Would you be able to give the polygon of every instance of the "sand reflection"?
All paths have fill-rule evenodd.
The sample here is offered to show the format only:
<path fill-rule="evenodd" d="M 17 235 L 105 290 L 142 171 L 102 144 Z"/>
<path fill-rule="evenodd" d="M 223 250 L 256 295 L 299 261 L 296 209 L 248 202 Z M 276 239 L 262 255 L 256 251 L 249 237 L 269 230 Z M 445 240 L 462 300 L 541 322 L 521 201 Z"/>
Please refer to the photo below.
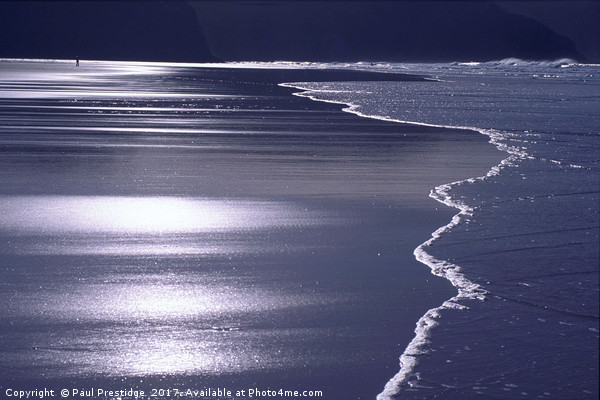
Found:
<path fill-rule="evenodd" d="M 4 310 L 4 317 L 21 321 L 50 321 L 60 334 L 53 335 L 27 328 L 16 340 L 26 351 L 8 355 L 5 362 L 15 366 L 34 358 L 39 365 L 58 366 L 68 359 L 68 365 L 56 370 L 56 374 L 78 376 L 82 374 L 137 375 L 228 372 L 252 369 L 266 363 L 256 361 L 269 352 L 259 345 L 266 334 L 284 338 L 298 333 L 265 332 L 253 327 L 258 317 L 293 309 L 322 306 L 335 300 L 315 294 L 307 297 L 301 287 L 295 285 L 296 290 L 286 290 L 232 271 L 238 267 L 236 260 L 227 257 L 230 253 L 254 246 L 260 250 L 276 248 L 269 238 L 273 231 L 294 230 L 325 223 L 327 216 L 305 209 L 294 203 L 272 201 L 166 197 L 68 196 L 0 196 L 0 236 L 7 239 L 2 246 L 5 255 L 11 247 L 20 255 L 10 259 L 24 262 L 14 271 L 13 290 L 7 294 L 9 307 Z M 224 270 L 212 264 L 225 262 L 228 267 Z M 185 259 L 186 251 L 196 256 Z M 273 353 L 271 359 L 284 362 Z"/>
<path fill-rule="evenodd" d="M 322 212 L 305 209 L 295 204 L 275 201 L 164 197 L 72 196 L 0 196 L 0 235 L 10 238 L 3 246 L 3 251 L 14 254 L 143 255 L 182 255 L 247 253 L 265 247 L 258 234 L 273 229 L 295 229 L 331 223 L 332 218 Z"/>
<path fill-rule="evenodd" d="M 258 360 L 265 362 L 296 362 L 285 359 L 278 353 L 283 345 L 274 343 L 304 332 L 292 329 L 263 330 L 258 322 L 260 315 L 286 310 L 310 307 L 320 307 L 337 300 L 320 295 L 305 296 L 301 293 L 282 293 L 242 282 L 216 276 L 186 275 L 137 275 L 129 278 L 119 274 L 103 277 L 104 283 L 70 285 L 33 296 L 29 293 L 17 293 L 10 301 L 21 306 L 16 314 L 29 318 L 50 320 L 63 330 L 60 335 L 38 335 L 29 331 L 22 339 L 31 344 L 25 358 L 34 358 L 46 365 L 60 364 L 66 359 L 70 360 L 68 370 L 60 370 L 62 374 L 77 376 L 82 374 L 133 375 L 232 372 L 259 368 Z M 263 348 L 264 335 L 272 335 L 273 348 Z M 20 359 L 7 361 L 17 366 Z M 90 359 L 90 352 L 96 355 Z"/>
<path fill-rule="evenodd" d="M 296 226 L 319 223 L 317 219 L 302 214 L 302 210 L 290 204 L 270 201 L 205 199 L 199 198 L 153 197 L 73 196 L 8 196 L 0 199 L 0 213 L 4 216 L 0 223 L 0 229 L 14 234 L 25 233 L 37 233 L 57 235 L 63 233 L 100 233 L 151 234 L 260 229 L 276 226 Z"/>
<path fill-rule="evenodd" d="M 9 99 L 96 99 L 167 98 L 192 98 L 215 97 L 214 93 L 208 94 L 198 90 L 179 86 L 176 91 L 171 82 L 162 80 L 178 71 L 181 75 L 184 70 L 168 64 L 134 62 L 82 61 L 80 68 L 75 66 L 74 61 L 34 61 L 4 60 L 0 65 L 0 98 Z M 238 97 L 224 94 L 217 97 Z"/>

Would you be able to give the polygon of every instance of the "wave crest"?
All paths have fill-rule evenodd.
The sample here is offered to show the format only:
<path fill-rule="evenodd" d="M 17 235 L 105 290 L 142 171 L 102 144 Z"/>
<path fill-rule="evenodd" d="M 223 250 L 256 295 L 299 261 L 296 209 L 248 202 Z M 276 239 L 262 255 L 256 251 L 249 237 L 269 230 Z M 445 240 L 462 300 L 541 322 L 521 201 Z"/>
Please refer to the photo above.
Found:
<path fill-rule="evenodd" d="M 567 67 L 579 64 L 576 60 L 568 58 L 562 58 L 554 60 L 541 60 L 537 61 L 529 60 L 525 60 L 511 57 L 500 60 L 490 61 L 483 63 L 484 65 L 504 67 L 510 66 L 511 67 L 533 67 L 537 66 L 544 67 L 552 67 L 556 68 Z"/>

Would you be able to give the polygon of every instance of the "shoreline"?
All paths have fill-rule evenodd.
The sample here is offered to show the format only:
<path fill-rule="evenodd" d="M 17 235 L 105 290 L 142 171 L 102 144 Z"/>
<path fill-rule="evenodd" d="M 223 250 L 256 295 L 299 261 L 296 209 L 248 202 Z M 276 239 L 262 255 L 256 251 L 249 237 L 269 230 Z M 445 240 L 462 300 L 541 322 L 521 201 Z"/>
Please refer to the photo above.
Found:
<path fill-rule="evenodd" d="M 441 260 L 440 268 L 458 269 L 480 287 L 467 287 L 455 297 L 424 315 L 417 328 L 417 336 L 403 354 L 403 368 L 388 384 L 379 398 L 419 398 L 452 393 L 460 398 L 477 398 L 483 395 L 501 398 L 519 393 L 540 398 L 547 396 L 583 398 L 597 394 L 598 326 L 598 263 L 598 192 L 594 190 L 598 176 L 595 152 L 597 148 L 597 67 L 581 65 L 565 65 L 563 70 L 541 63 L 510 64 L 490 63 L 479 66 L 437 65 L 408 68 L 415 73 L 426 71 L 442 79 L 437 87 L 423 84 L 297 83 L 296 87 L 315 100 L 327 99 L 347 105 L 345 110 L 387 120 L 418 120 L 453 127 L 482 127 L 473 130 L 487 135 L 504 157 L 495 167 L 472 178 L 435 186 L 429 197 L 459 211 L 448 224 L 438 229 L 429 240 L 415 249 L 415 259 L 434 264 Z M 527 372 L 513 370 L 513 363 L 530 366 Z M 429 339 L 423 334 L 439 322 L 439 326 Z M 483 297 L 485 302 L 461 295 L 465 293 Z M 387 66 L 402 70 L 407 66 Z"/>
<path fill-rule="evenodd" d="M 262 194 L 279 198 L 287 198 L 293 200 L 307 198 L 310 204 L 321 207 L 340 207 L 339 199 L 348 200 L 342 205 L 352 205 L 349 211 L 359 213 L 360 218 L 370 222 L 367 224 L 368 232 L 375 233 L 380 236 L 369 238 L 367 245 L 358 240 L 364 237 L 363 226 L 358 225 L 352 230 L 349 243 L 359 244 L 364 247 L 350 250 L 343 248 L 332 254 L 347 254 L 346 258 L 355 257 L 355 260 L 343 259 L 331 259 L 331 255 L 323 258 L 305 257 L 295 261 L 292 265 L 300 270 L 308 268 L 308 271 L 302 271 L 306 279 L 310 278 L 319 281 L 317 286 L 313 281 L 308 288 L 322 291 L 323 284 L 329 282 L 334 294 L 341 287 L 346 291 L 356 290 L 372 303 L 363 305 L 365 310 L 343 310 L 348 314 L 340 317 L 333 307 L 331 317 L 338 324 L 347 324 L 357 331 L 347 338 L 338 340 L 333 336 L 325 338 L 340 347 L 340 360 L 334 362 L 344 367 L 337 371 L 331 371 L 327 359 L 321 364 L 300 368 L 306 375 L 295 385 L 305 385 L 317 382 L 315 389 L 320 385 L 332 388 L 330 393 L 335 397 L 334 393 L 344 393 L 345 398 L 356 393 L 352 392 L 357 386 L 361 386 L 361 397 L 375 390 L 381 390 L 382 384 L 389 380 L 389 376 L 397 372 L 398 354 L 394 352 L 394 343 L 407 343 L 411 336 L 410 332 L 415 320 L 421 315 L 419 305 L 423 302 L 437 303 L 437 296 L 443 298 L 451 287 L 445 279 L 432 285 L 427 271 L 419 269 L 414 272 L 410 269 L 420 265 L 410 253 L 418 243 L 418 238 L 426 238 L 444 217 L 440 215 L 451 215 L 449 211 L 437 210 L 433 202 L 424 197 L 413 188 L 411 183 L 402 181 L 404 175 L 396 176 L 399 172 L 417 180 L 425 178 L 432 180 L 441 179 L 448 173 L 438 165 L 430 165 L 427 160 L 420 162 L 432 171 L 411 171 L 410 157 L 428 156 L 431 150 L 442 156 L 446 156 L 447 149 L 443 148 L 443 131 L 425 129 L 417 127 L 403 126 L 392 121 L 366 122 L 371 120 L 358 116 L 349 118 L 348 114 L 339 112 L 344 108 L 315 106 L 315 102 L 307 100 L 306 105 L 302 102 L 293 106 L 301 109 L 310 103 L 310 108 L 306 108 L 304 117 L 312 117 L 311 121 L 294 116 L 290 121 L 299 124 L 291 131 L 297 138 L 288 143 L 287 133 L 275 138 L 285 140 L 281 144 L 287 152 L 291 146 L 306 145 L 307 141 L 315 141 L 320 147 L 309 148 L 310 152 L 302 155 L 311 163 L 299 164 L 296 153 L 290 154 L 290 163 L 282 166 L 291 167 L 301 165 L 304 169 L 299 173 L 293 169 L 277 169 L 272 167 L 282 167 L 277 163 L 271 164 L 269 153 L 257 152 L 253 155 L 253 148 L 246 148 L 246 142 L 253 145 L 258 141 L 266 140 L 265 146 L 268 142 L 270 131 L 265 131 L 262 138 L 246 138 L 242 135 L 231 135 L 237 141 L 242 140 L 241 148 L 232 153 L 225 147 L 221 150 L 214 150 L 216 155 L 201 147 L 196 147 L 197 151 L 205 151 L 204 155 L 217 163 L 208 172 L 222 171 L 221 159 L 227 160 L 231 155 L 250 154 L 254 156 L 243 160 L 243 165 L 236 164 L 232 171 L 236 173 L 224 175 L 222 181 L 217 181 L 218 186 L 210 189 L 217 190 L 216 198 L 231 191 L 232 183 L 227 180 L 234 176 L 238 181 L 232 182 L 242 184 L 242 193 L 248 194 L 252 197 Z M 267 79 L 263 84 L 264 88 L 252 88 L 248 93 L 264 92 L 271 96 L 281 96 L 282 92 L 286 92 L 283 101 L 288 102 L 289 88 L 278 90 L 276 86 L 279 77 L 273 76 L 269 79 L 271 70 L 258 74 L 254 71 L 241 71 L 232 79 L 240 79 L 242 83 L 254 78 L 259 83 Z M 275 386 L 280 378 L 292 385 L 299 374 L 293 373 L 291 367 L 282 366 L 272 371 L 262 370 L 254 374 L 257 378 L 250 378 L 252 371 L 240 372 L 239 380 L 252 379 L 261 380 L 268 385 Z M 257 172 L 259 178 L 264 177 L 269 185 L 263 189 L 257 188 L 254 180 L 242 181 L 244 170 L 249 170 L 266 164 L 266 169 Z M 368 348 L 377 351 L 372 354 L 378 360 L 353 360 L 352 350 L 359 352 L 361 340 L 368 341 Z M 76 266 L 83 262 L 95 265 L 100 257 L 92 258 L 88 260 L 67 255 L 62 257 L 48 258 L 50 264 L 67 262 Z M 358 155 L 366 160 L 364 164 L 352 165 L 357 162 L 352 152 L 350 156 L 343 154 L 342 162 L 338 165 L 335 160 L 341 157 L 337 152 L 341 150 L 339 145 L 352 151 L 356 145 L 360 146 Z M 271 270 L 260 264 L 250 264 L 251 270 L 259 278 L 271 279 L 276 269 Z M 401 164 L 382 164 L 384 176 L 376 169 L 371 170 L 372 162 L 394 156 L 399 158 Z M 248 330 L 242 325 L 242 329 L 224 334 L 218 332 L 214 334 L 224 335 L 223 340 L 233 340 L 238 335 L 246 335 L 255 334 L 253 329 Z M 87 183 L 89 189 L 81 194 L 87 195 L 110 194 L 114 192 L 104 187 L 100 187 Z M 139 157 L 143 156 L 142 160 L 154 161 L 155 152 L 164 147 L 157 147 L 152 152 L 139 147 Z M 122 150 L 116 150 L 109 155 L 116 160 L 116 171 L 122 162 L 120 157 L 130 155 Z M 382 318 L 387 317 L 385 323 L 372 324 L 371 317 L 374 312 L 379 312 Z M 404 209 L 405 205 L 423 209 L 423 219 L 412 216 L 415 212 L 410 209 Z M 188 156 L 176 147 L 169 147 L 167 141 L 163 151 L 175 152 L 179 156 Z M 165 380 L 173 384 L 186 379 L 183 375 L 169 376 Z M 253 115 L 248 115 L 247 121 L 258 124 L 261 129 L 268 127 Z M 234 375 L 223 374 L 212 377 L 217 385 Z M 405 310 L 400 312 L 393 307 L 403 307 L 416 311 L 414 317 L 409 317 Z M 51 189 L 60 193 L 72 186 L 63 186 L 59 182 Z M 116 192 L 121 194 L 129 189 L 113 176 L 112 181 L 124 187 Z M 352 143 L 353 136 L 348 134 L 349 129 L 356 134 L 359 139 L 366 142 Z M 159 262 L 169 264 L 178 263 L 177 259 L 168 260 L 162 255 Z M 378 295 L 380 290 L 386 290 L 385 294 L 394 294 L 388 298 L 384 296 L 373 298 L 373 293 Z M 285 182 L 288 177 L 293 177 L 292 193 Z M 473 146 L 487 146 L 482 139 L 475 139 Z M 467 139 L 466 133 L 454 130 L 451 137 L 458 135 Z M 320 319 L 316 324 L 325 328 L 330 321 Z M 395 150 L 387 154 L 380 154 L 380 150 L 385 150 L 391 145 Z M 411 155 L 416 145 L 420 146 L 421 155 Z M 348 376 L 354 376 L 353 385 L 345 386 Z M 417 297 L 411 291 L 413 282 L 417 282 Z M 327 170 L 328 175 L 321 175 L 324 166 L 336 167 Z M 45 194 L 48 189 L 41 185 L 37 194 Z M 139 188 L 134 185 L 129 194 L 138 194 Z M 314 124 L 314 133 L 306 132 L 306 127 Z M 324 275 L 319 266 L 328 268 L 332 270 Z M 236 106 L 239 100 L 232 98 L 230 108 Z M 350 344 L 357 348 L 343 349 L 342 344 Z M 21 260 L 18 265 L 28 266 L 29 260 Z M 361 191 L 357 193 L 352 186 L 359 183 Z M 311 193 L 324 195 L 324 199 L 312 197 Z M 231 88 L 242 90 L 239 81 Z M 459 148 L 453 143 L 452 151 L 458 154 Z M 183 169 L 188 171 L 197 170 L 197 165 L 193 164 L 191 169 Z M 347 233 L 345 227 L 334 234 Z M 426 176 L 430 172 L 438 173 L 436 177 Z M 427 185 L 427 192 L 431 186 L 429 180 L 421 186 Z M 105 256 L 101 263 L 111 260 L 110 256 Z M 220 115 L 208 122 L 219 122 Z M 313 162 L 313 151 L 320 157 Z M 308 327 L 316 323 L 307 318 Z M 384 179 L 380 182 L 372 182 L 372 178 Z M 98 134 L 86 132 L 84 134 L 94 137 Z M 137 261 L 131 259 L 126 262 L 135 265 Z M 403 337 L 405 328 L 407 340 L 395 338 Z M 416 192 L 406 193 L 407 188 L 412 188 Z M 85 106 L 81 100 L 77 103 L 85 110 Z M 386 339 L 385 343 L 375 343 L 382 338 Z M 377 253 L 382 245 L 384 249 L 381 255 Z M 269 117 L 268 110 L 263 110 L 265 117 Z M 195 196 L 182 190 L 178 195 L 187 194 Z M 398 194 L 407 196 L 407 199 L 398 198 Z M 403 247 L 406 241 L 415 244 Z M 390 321 L 390 316 L 397 317 L 397 321 Z M 224 133 L 214 134 L 211 140 Z M 77 128 L 71 133 L 77 137 Z M 58 162 L 64 157 L 58 153 Z M 379 134 L 372 138 L 371 131 Z M 290 263 L 286 257 L 282 264 Z M 144 375 L 151 381 L 151 374 Z M 267 103 L 271 108 L 276 103 Z M 337 135 L 346 135 L 337 140 Z M 389 203 L 394 208 L 387 210 Z M 69 170 L 68 177 L 75 172 Z M 370 192 L 374 188 L 381 192 Z M 268 326 L 257 331 L 268 330 Z M 323 116 L 331 119 L 322 121 Z M 290 129 L 288 125 L 283 125 L 286 130 Z M 387 181 L 383 178 L 394 179 L 394 181 Z M 279 104 L 288 107 L 278 99 Z M 218 152 L 223 152 L 224 156 L 220 157 Z M 214 333 L 209 331 L 204 334 L 210 335 Z M 402 135 L 410 135 L 405 140 Z M 319 338 L 318 346 L 324 338 Z M 136 139 L 141 133 L 131 138 Z M 404 266 L 408 271 L 401 271 Z M 195 378 L 202 378 L 201 373 Z M 421 287 L 426 281 L 430 283 Z M 98 380 L 102 381 L 103 377 L 99 376 Z M 202 74 L 195 70 L 194 74 Z M 415 176 L 416 172 L 423 174 Z M 185 190 L 191 190 L 186 185 Z M 19 192 L 17 187 L 13 192 Z M 426 279 L 421 283 L 421 277 Z M 302 294 L 307 289 L 302 288 Z M 396 219 L 390 220 L 391 215 Z M 194 381 L 193 375 L 189 380 Z M 100 189 L 108 192 L 104 194 Z M 406 155 L 409 159 L 403 160 Z M 344 319 L 351 318 L 350 322 Z M 152 168 L 147 174 L 153 172 Z M 80 179 L 76 174 L 74 178 Z M 328 138 L 323 142 L 323 137 Z M 241 178 L 237 173 L 242 173 Z M 98 273 L 103 273 L 101 268 Z M 408 300 L 403 300 L 405 295 Z M 215 70 L 209 70 L 211 74 Z M 44 132 L 35 134 L 47 134 Z M 232 278 L 238 275 L 232 274 Z M 6 190 L 11 189 L 10 185 Z M 364 128 L 364 132 L 359 131 Z M 282 150 L 277 148 L 277 152 Z"/>
<path fill-rule="evenodd" d="M 361 106 L 356 104 L 319 98 L 317 93 L 329 91 L 304 88 L 301 83 L 280 83 L 280 86 L 303 90 L 292 94 L 297 96 L 309 98 L 315 101 L 344 105 L 342 111 L 354 114 L 360 117 L 392 122 L 407 125 L 425 126 L 434 128 L 468 130 L 489 137 L 489 143 L 493 145 L 500 151 L 509 154 L 498 164 L 490 167 L 489 171 L 484 175 L 459 180 L 437 186 L 431 190 L 429 197 L 449 207 L 459 210 L 446 225 L 440 227 L 432 233 L 430 238 L 418 246 L 413 252 L 415 259 L 430 268 L 432 274 L 448 280 L 457 290 L 457 295 L 450 298 L 440 305 L 428 310 L 416 323 L 415 336 L 400 356 L 400 371 L 390 379 L 381 393 L 377 396 L 377 400 L 389 400 L 398 395 L 401 386 L 408 384 L 415 368 L 418 364 L 417 355 L 423 354 L 424 348 L 428 342 L 431 332 L 438 324 L 437 320 L 440 316 L 440 312 L 445 309 L 465 308 L 456 301 L 463 299 L 471 299 L 484 301 L 489 293 L 478 284 L 467 279 L 461 272 L 461 267 L 448 261 L 438 259 L 427 253 L 426 248 L 436 241 L 445 232 L 449 231 L 463 220 L 473 216 L 474 208 L 458 200 L 453 199 L 448 193 L 453 186 L 478 181 L 482 181 L 498 174 L 502 168 L 513 165 L 516 160 L 527 158 L 527 153 L 501 143 L 499 139 L 501 134 L 497 131 L 473 127 L 442 125 L 394 119 L 389 117 L 366 114 L 360 111 Z"/>

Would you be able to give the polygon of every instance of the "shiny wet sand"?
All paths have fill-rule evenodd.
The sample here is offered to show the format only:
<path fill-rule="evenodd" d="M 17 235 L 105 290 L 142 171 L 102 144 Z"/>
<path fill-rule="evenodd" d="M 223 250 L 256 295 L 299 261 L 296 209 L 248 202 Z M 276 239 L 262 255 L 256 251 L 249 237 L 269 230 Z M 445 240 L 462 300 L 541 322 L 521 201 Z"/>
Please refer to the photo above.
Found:
<path fill-rule="evenodd" d="M 374 398 L 398 369 L 398 357 L 412 337 L 415 323 L 424 312 L 455 294 L 451 286 L 413 259 L 412 251 L 454 213 L 426 197 L 433 186 L 483 173 L 499 160 L 499 153 L 477 133 L 416 127 L 360 118 L 341 111 L 341 106 L 314 102 L 290 95 L 293 90 L 276 86 L 279 82 L 336 77 L 292 71 L 266 71 L 117 64 L 82 65 L 75 73 L 60 63 L 2 63 L 3 70 L 11 72 L 0 84 L 0 210 L 5 217 L 0 222 L 1 296 L 6 299 L 0 311 L 0 374 L 11 386 L 111 385 L 140 388 L 214 385 L 239 390 L 250 386 L 323 391 L 327 399 Z"/>

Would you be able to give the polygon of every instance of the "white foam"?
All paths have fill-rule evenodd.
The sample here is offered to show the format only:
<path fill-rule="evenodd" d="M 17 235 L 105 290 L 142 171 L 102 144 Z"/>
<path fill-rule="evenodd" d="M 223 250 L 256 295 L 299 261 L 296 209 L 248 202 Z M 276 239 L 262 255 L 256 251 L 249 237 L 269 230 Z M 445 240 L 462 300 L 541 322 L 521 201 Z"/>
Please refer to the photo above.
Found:
<path fill-rule="evenodd" d="M 346 102 L 319 98 L 319 94 L 326 94 L 346 92 L 327 89 L 316 90 L 306 87 L 306 83 L 282 83 L 281 86 L 304 90 L 294 95 L 311 98 L 312 100 L 338 104 L 343 104 L 348 106 L 342 110 L 359 116 L 381 120 L 431 127 L 474 130 L 489 137 L 492 144 L 502 151 L 506 152 L 510 155 L 488 171 L 486 175 L 444 184 L 436 187 L 430 193 L 430 197 L 448 206 L 460 210 L 449 223 L 433 232 L 431 238 L 417 247 L 413 253 L 417 260 L 430 267 L 433 274 L 447 279 L 457 288 L 458 294 L 437 307 L 429 310 L 418 320 L 415 330 L 415 336 L 400 356 L 400 370 L 385 386 L 382 392 L 377 396 L 377 400 L 389 400 L 394 398 L 399 392 L 403 385 L 415 386 L 414 382 L 419 380 L 419 375 L 414 372 L 418 362 L 417 356 L 426 353 L 431 331 L 436 327 L 442 311 L 446 309 L 461 309 L 466 308 L 460 301 L 467 300 L 476 300 L 483 301 L 488 293 L 478 284 L 467 279 L 461 272 L 461 268 L 457 265 L 434 257 L 426 251 L 439 237 L 473 215 L 474 209 L 462 201 L 455 199 L 450 195 L 451 189 L 455 186 L 484 180 L 499 174 L 503 168 L 514 165 L 517 160 L 532 157 L 522 149 L 508 145 L 502 142 L 509 134 L 505 132 L 466 126 L 453 126 L 394 119 L 386 116 L 366 114 L 360 111 L 360 105 Z"/>
<path fill-rule="evenodd" d="M 462 222 L 468 223 L 476 209 L 460 199 L 450 196 L 456 186 L 483 181 L 499 174 L 506 167 L 517 167 L 525 160 L 536 160 L 576 169 L 587 168 L 577 162 L 559 159 L 537 151 L 535 158 L 526 147 L 531 145 L 535 152 L 537 140 L 543 140 L 539 132 L 552 133 L 572 129 L 571 115 L 567 113 L 564 119 L 551 118 L 551 124 L 534 119 L 530 123 L 537 123 L 535 132 L 519 130 L 525 125 L 519 115 L 520 109 L 511 108 L 509 104 L 497 104 L 490 100 L 490 106 L 481 108 L 474 104 L 471 114 L 460 115 L 457 119 L 453 112 L 456 101 L 452 97 L 455 90 L 467 89 L 486 100 L 486 95 L 502 99 L 504 86 L 498 84 L 510 79 L 530 89 L 530 78 L 544 74 L 564 78 L 581 89 L 580 81 L 597 80 L 597 65 L 577 63 L 573 60 L 565 59 L 550 61 L 530 61 L 515 59 L 507 59 L 482 63 L 427 64 L 404 64 L 384 63 L 344 65 L 345 68 L 366 69 L 370 71 L 408 73 L 421 75 L 426 73 L 443 82 L 449 82 L 446 77 L 450 77 L 452 83 L 440 86 L 441 93 L 433 92 L 417 83 L 408 83 L 397 86 L 401 97 L 395 101 L 387 97 L 395 93 L 383 91 L 379 98 L 373 99 L 348 96 L 348 84 L 287 83 L 280 85 L 303 90 L 295 95 L 309 98 L 313 100 L 345 105 L 343 110 L 361 116 L 380 120 L 424 126 L 472 130 L 488 136 L 490 143 L 509 155 L 482 176 L 441 185 L 431 190 L 430 197 L 459 211 L 449 223 L 435 231 L 429 239 L 414 250 L 416 259 L 430 267 L 433 274 L 446 278 L 457 288 L 458 294 L 441 305 L 430 310 L 420 318 L 415 329 L 415 336 L 400 357 L 400 370 L 386 385 L 378 400 L 394 399 L 403 390 L 414 390 L 420 377 L 416 370 L 419 355 L 427 352 L 432 330 L 436 327 L 443 310 L 464 308 L 469 301 L 483 300 L 488 294 L 483 288 L 465 277 L 459 266 L 443 260 L 439 260 L 428 253 L 428 249 L 436 240 Z M 537 103 L 538 99 L 525 90 L 523 95 L 532 111 L 547 112 L 545 105 Z M 581 112 L 593 113 L 594 101 L 584 103 L 580 101 L 570 104 Z M 572 99 L 586 99 L 597 83 L 586 86 L 588 90 L 578 90 Z M 578 124 L 578 131 L 584 134 L 597 130 L 591 117 L 588 125 Z M 421 95 L 421 88 L 425 97 L 421 106 L 412 104 L 411 100 Z M 449 95 L 448 107 L 437 97 Z M 366 85 L 351 84 L 361 91 Z M 430 113 L 421 113 L 429 109 L 430 105 L 435 109 Z M 440 112 L 436 113 L 435 108 L 441 101 Z M 483 92 L 479 85 L 490 87 Z M 505 114 L 514 113 L 511 118 L 506 119 Z M 394 119 L 390 115 L 403 115 Z M 456 119 L 448 125 L 443 123 Z M 549 73 L 549 68 L 556 72 Z"/>

